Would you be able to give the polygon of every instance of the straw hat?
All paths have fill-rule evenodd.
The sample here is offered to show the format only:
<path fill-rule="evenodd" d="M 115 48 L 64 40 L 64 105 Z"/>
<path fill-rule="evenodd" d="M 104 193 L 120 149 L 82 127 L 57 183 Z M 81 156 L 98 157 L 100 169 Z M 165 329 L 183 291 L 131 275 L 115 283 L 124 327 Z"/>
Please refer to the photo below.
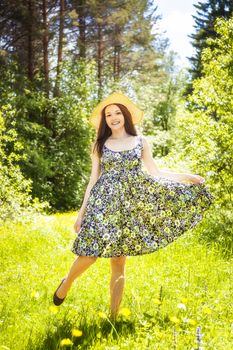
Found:
<path fill-rule="evenodd" d="M 98 129 L 101 118 L 101 112 L 105 106 L 109 105 L 110 104 L 120 103 L 127 107 L 132 116 L 133 125 L 139 123 L 142 119 L 144 115 L 144 112 L 137 107 L 129 98 L 120 91 L 115 91 L 117 92 L 114 92 L 103 100 L 96 106 L 91 114 L 90 119 L 89 121 L 91 125 L 97 129 Z"/>

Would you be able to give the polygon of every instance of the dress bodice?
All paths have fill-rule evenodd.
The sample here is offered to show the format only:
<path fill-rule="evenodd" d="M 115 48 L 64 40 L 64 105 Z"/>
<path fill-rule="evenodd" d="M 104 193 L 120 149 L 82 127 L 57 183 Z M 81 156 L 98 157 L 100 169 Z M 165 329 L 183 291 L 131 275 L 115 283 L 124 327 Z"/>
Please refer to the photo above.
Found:
<path fill-rule="evenodd" d="M 110 149 L 104 144 L 103 149 L 103 153 L 101 159 L 101 173 L 103 174 L 107 172 L 120 172 L 125 171 L 136 170 L 141 168 L 142 162 L 141 158 L 143 145 L 142 143 L 142 139 L 140 135 L 136 135 L 136 146 L 131 149 L 127 150 L 119 151 L 114 151 Z"/>

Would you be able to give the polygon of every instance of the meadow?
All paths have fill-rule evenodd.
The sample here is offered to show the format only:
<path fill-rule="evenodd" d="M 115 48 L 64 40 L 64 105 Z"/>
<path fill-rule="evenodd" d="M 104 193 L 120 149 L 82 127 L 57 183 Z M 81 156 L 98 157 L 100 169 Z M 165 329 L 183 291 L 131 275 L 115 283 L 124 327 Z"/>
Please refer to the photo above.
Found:
<path fill-rule="evenodd" d="M 120 349 L 201 350 L 231 350 L 233 342 L 233 312 L 232 307 L 233 293 L 232 261 L 222 257 L 214 245 L 208 247 L 199 240 L 198 232 L 201 228 L 201 222 L 194 231 L 187 232 L 177 240 L 165 248 L 154 253 L 135 257 L 127 257 L 125 290 L 118 318 L 114 324 L 108 319 L 109 303 L 110 261 L 106 258 L 100 258 L 74 282 L 63 304 L 57 308 L 52 301 L 53 293 L 75 258 L 70 249 L 76 234 L 72 229 L 77 213 L 69 213 L 35 217 L 32 223 L 16 224 L 10 223 L 0 228 L 1 238 L 1 250 L 0 329 L 1 333 L 0 350 L 35 350 L 80 349 L 116 350 Z"/>

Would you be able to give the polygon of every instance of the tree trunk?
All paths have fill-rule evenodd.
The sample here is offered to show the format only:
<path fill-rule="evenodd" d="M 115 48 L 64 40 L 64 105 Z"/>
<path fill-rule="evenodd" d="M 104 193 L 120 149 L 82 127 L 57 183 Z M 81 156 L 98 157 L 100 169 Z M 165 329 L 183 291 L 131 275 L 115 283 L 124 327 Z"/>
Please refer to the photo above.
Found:
<path fill-rule="evenodd" d="M 48 97 L 49 95 L 49 68 L 48 51 L 49 35 L 48 26 L 47 7 L 47 0 L 43 0 L 43 56 L 44 70 L 45 88 L 45 90 Z"/>
<path fill-rule="evenodd" d="M 34 53 L 33 36 L 33 32 L 34 28 L 33 24 L 34 20 L 34 0 L 28 0 L 28 77 L 32 82 L 34 75 Z"/>
<path fill-rule="evenodd" d="M 78 41 L 79 53 L 79 57 L 82 58 L 86 58 L 86 23 L 84 5 L 85 7 L 85 0 L 80 0 L 80 4 L 78 8 L 79 20 L 79 37 Z"/>
<path fill-rule="evenodd" d="M 59 30 L 58 49 L 57 65 L 56 80 L 54 93 L 54 96 L 59 96 L 60 94 L 60 80 L 61 66 L 63 59 L 63 49 L 64 29 L 64 22 L 65 6 L 65 2 L 64 0 L 60 0 L 60 5 L 59 24 Z"/>
<path fill-rule="evenodd" d="M 100 24 L 98 24 L 97 35 L 98 39 L 97 40 L 97 56 L 98 74 L 98 98 L 101 99 L 102 97 L 102 56 L 103 54 L 102 29 Z"/>

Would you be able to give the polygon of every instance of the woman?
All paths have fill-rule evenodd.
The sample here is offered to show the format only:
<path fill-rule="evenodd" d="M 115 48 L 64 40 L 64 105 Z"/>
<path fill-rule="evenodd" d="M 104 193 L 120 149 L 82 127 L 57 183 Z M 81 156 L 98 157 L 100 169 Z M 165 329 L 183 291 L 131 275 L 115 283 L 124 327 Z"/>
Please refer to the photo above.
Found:
<path fill-rule="evenodd" d="M 97 140 L 92 146 L 92 171 L 83 202 L 73 228 L 78 234 L 70 250 L 78 256 L 72 265 L 67 277 L 63 278 L 54 295 L 54 303 L 59 306 L 64 300 L 74 280 L 79 276 L 100 257 L 110 257 L 112 272 L 110 286 L 111 303 L 109 316 L 112 321 L 116 319 L 122 298 L 125 281 L 125 269 L 126 257 L 130 255 L 140 255 L 154 252 L 172 242 L 183 233 L 192 228 L 202 219 L 203 212 L 212 204 L 213 197 L 203 184 L 205 179 L 198 175 L 163 171 L 158 168 L 153 159 L 149 144 L 145 136 L 137 134 L 134 124 L 139 123 L 143 116 L 143 112 L 130 100 L 123 93 L 115 92 L 98 104 L 91 115 L 90 122 L 97 130 Z M 142 161 L 149 173 L 144 172 L 141 167 Z"/>

